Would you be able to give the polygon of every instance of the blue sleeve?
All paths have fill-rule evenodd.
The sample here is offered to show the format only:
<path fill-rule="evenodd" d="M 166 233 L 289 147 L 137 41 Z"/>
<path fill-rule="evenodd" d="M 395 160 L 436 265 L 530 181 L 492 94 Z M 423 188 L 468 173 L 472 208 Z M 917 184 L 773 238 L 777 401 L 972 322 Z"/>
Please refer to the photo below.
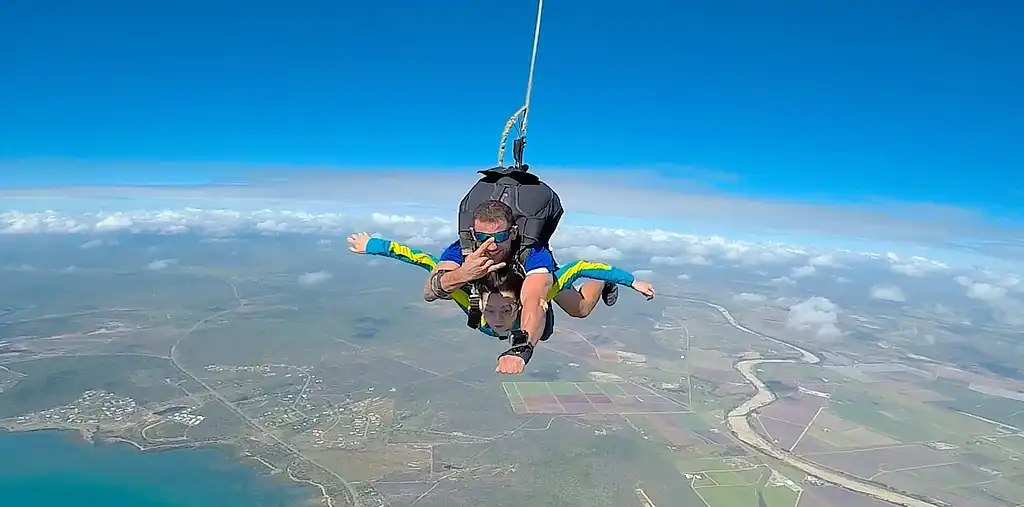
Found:
<path fill-rule="evenodd" d="M 421 267 L 429 271 L 433 269 L 436 265 L 436 261 L 429 255 L 417 250 L 411 249 L 405 245 L 380 238 L 370 238 L 366 246 L 366 254 L 387 257 L 401 261 L 405 263 Z"/>
<path fill-rule="evenodd" d="M 535 271 L 544 270 L 550 273 L 554 273 L 558 268 L 553 256 L 547 245 L 534 244 L 531 248 L 525 259 L 524 266 L 524 271 L 528 274 Z"/>
<path fill-rule="evenodd" d="M 549 299 L 553 299 L 561 290 L 571 288 L 576 281 L 583 278 L 605 281 L 629 287 L 635 282 L 635 277 L 630 273 L 618 268 L 605 264 L 586 261 L 574 261 L 558 269 L 555 273 L 556 281 L 549 293 Z"/>
<path fill-rule="evenodd" d="M 459 241 L 456 241 L 448 246 L 443 252 L 439 258 L 439 262 L 447 261 L 456 263 L 461 265 L 464 261 L 464 258 Z"/>
<path fill-rule="evenodd" d="M 381 238 L 371 237 L 366 244 L 366 253 L 370 255 L 389 256 L 390 244 L 391 244 L 390 240 L 383 239 Z"/>

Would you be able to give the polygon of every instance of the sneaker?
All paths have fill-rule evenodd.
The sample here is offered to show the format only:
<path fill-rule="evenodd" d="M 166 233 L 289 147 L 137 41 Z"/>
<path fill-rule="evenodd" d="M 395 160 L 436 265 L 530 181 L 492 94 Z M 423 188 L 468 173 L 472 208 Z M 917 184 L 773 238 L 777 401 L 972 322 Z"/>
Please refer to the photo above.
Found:
<path fill-rule="evenodd" d="M 619 293 L 617 285 L 613 283 L 609 282 L 605 282 L 601 295 L 602 299 L 606 306 L 613 306 L 617 301 Z"/>

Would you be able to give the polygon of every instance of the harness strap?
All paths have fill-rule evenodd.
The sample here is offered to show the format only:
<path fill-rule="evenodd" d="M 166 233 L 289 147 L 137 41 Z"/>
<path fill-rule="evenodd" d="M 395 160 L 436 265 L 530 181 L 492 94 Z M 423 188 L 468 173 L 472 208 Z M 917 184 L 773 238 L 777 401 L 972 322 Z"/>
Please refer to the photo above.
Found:
<path fill-rule="evenodd" d="M 480 303 L 481 299 L 479 287 L 478 283 L 473 283 L 470 288 L 469 301 L 469 306 L 467 314 L 467 326 L 473 329 L 477 329 L 480 327 L 482 319 L 482 312 L 480 308 Z"/>

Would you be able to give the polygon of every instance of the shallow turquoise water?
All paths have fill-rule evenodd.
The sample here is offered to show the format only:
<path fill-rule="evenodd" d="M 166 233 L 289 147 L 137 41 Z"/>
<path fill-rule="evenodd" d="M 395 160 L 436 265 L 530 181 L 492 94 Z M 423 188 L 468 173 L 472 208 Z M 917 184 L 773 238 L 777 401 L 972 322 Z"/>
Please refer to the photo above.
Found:
<path fill-rule="evenodd" d="M 182 450 L 143 454 L 129 444 L 103 444 L 95 446 L 81 441 L 77 434 L 47 431 L 26 433 L 0 433 L 0 505 L 7 507 L 250 507 L 286 507 L 308 505 L 307 500 L 318 492 L 259 474 L 248 466 L 233 462 L 227 454 L 213 450 Z"/>

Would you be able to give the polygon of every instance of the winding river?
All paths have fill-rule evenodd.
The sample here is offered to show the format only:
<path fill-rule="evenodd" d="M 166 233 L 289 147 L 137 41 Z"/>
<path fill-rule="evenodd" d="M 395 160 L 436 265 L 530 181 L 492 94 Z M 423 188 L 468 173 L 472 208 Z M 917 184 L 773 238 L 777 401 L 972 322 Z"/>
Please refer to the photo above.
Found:
<path fill-rule="evenodd" d="M 761 359 L 743 360 L 736 363 L 733 367 L 757 390 L 753 396 L 727 414 L 727 425 L 731 432 L 740 440 L 766 454 L 810 475 L 837 486 L 897 505 L 907 507 L 943 507 L 944 504 L 928 502 L 884 487 L 874 483 L 858 479 L 835 471 L 778 448 L 755 431 L 750 422 L 749 416 L 755 411 L 769 405 L 778 398 L 755 374 L 757 365 L 765 363 L 795 363 L 818 364 L 822 361 L 820 357 L 798 346 L 759 333 L 740 325 L 726 307 L 710 302 L 691 298 L 673 297 L 688 302 L 701 304 L 714 308 L 736 329 L 785 346 L 796 351 L 802 356 L 798 359 Z"/>

